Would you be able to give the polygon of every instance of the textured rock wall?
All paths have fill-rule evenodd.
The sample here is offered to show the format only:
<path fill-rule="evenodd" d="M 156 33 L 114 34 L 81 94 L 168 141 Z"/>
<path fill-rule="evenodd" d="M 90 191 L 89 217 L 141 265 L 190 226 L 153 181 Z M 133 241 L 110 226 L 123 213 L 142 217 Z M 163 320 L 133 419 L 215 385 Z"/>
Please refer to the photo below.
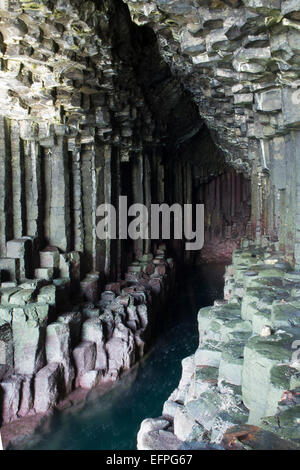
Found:
<path fill-rule="evenodd" d="M 155 149 L 158 140 L 155 136 L 155 123 L 144 100 L 142 91 L 136 82 L 129 50 L 126 64 L 114 50 L 116 39 L 114 29 L 118 26 L 110 21 L 115 7 L 113 2 L 98 9 L 93 2 L 12 2 L 10 12 L 2 11 L 1 22 L 2 45 L 1 96 L 1 167 L 1 213 L 0 236 L 2 257 L 10 258 L 6 250 L 6 241 L 27 236 L 34 237 L 41 248 L 51 244 L 66 253 L 74 251 L 84 253 L 82 261 L 82 273 L 100 269 L 104 275 L 117 275 L 117 271 L 110 273 L 112 262 L 116 265 L 121 249 L 96 239 L 96 207 L 103 202 L 114 202 L 121 190 L 121 168 L 123 163 L 142 152 L 143 147 L 149 144 Z M 128 32 L 123 41 L 131 46 Z"/>
<path fill-rule="evenodd" d="M 139 1 L 127 0 L 133 20 L 138 24 L 147 24 L 154 28 L 158 38 L 161 54 L 170 66 L 174 75 L 178 76 L 187 90 L 191 91 L 200 114 L 214 137 L 215 142 L 225 154 L 228 164 L 252 177 L 252 236 L 260 243 L 265 243 L 265 238 L 280 242 L 280 247 L 285 253 L 287 258 L 299 266 L 299 206 L 300 175 L 299 170 L 299 36 L 299 3 L 293 0 L 280 1 L 258 0 L 227 1 L 193 0 L 167 0 Z"/>
<path fill-rule="evenodd" d="M 299 295 L 300 277 L 299 272 L 292 271 L 290 267 L 272 247 L 264 250 L 251 245 L 249 248 L 235 251 L 231 265 L 226 268 L 224 300 L 216 300 L 213 306 L 203 308 L 198 312 L 199 346 L 194 355 L 183 360 L 181 381 L 164 405 L 161 418 L 144 420 L 138 435 L 138 446 L 139 450 L 170 449 L 235 449 L 244 450 L 299 449 L 300 441 L 299 418 L 300 414 L 299 395 L 300 377 L 299 346 L 299 318 L 300 310 Z"/>
<path fill-rule="evenodd" d="M 117 205 L 119 194 L 128 195 L 129 202 L 163 202 L 165 190 L 163 179 L 164 169 L 163 157 L 165 124 L 169 110 L 160 120 L 161 132 L 147 103 L 137 66 L 145 37 L 132 25 L 126 8 L 117 2 L 102 3 L 97 6 L 92 2 L 24 2 L 12 1 L 7 5 L 1 4 L 0 35 L 1 52 L 0 185 L 0 381 L 1 423 L 8 426 L 17 419 L 47 412 L 77 388 L 87 389 L 115 380 L 142 356 L 151 339 L 151 328 L 159 306 L 163 306 L 174 285 L 174 266 L 163 245 L 152 245 L 147 241 L 99 241 L 96 236 L 96 211 L 99 204 L 105 202 Z M 162 70 L 158 70 L 167 80 L 169 96 L 176 84 L 172 105 L 188 103 L 183 90 L 171 77 L 168 67 L 162 61 Z M 184 116 L 186 127 L 181 126 L 183 134 L 191 130 L 191 122 Z M 10 431 L 2 429 L 4 441 Z"/>
<path fill-rule="evenodd" d="M 96 236 L 97 206 L 104 202 L 117 204 L 119 194 L 127 194 L 130 202 L 175 202 L 187 203 L 203 198 L 208 207 L 207 220 L 212 219 L 206 232 L 214 246 L 231 230 L 229 242 L 215 255 L 228 256 L 234 246 L 232 240 L 236 231 L 238 240 L 245 230 L 261 245 L 273 240 L 292 264 L 300 265 L 299 243 L 300 211 L 299 135 L 299 8 L 296 2 L 233 1 L 159 0 L 151 2 L 127 2 L 133 19 L 142 29 L 132 24 L 127 8 L 120 1 L 84 2 L 73 0 L 41 1 L 11 1 L 0 4 L 0 103 L 1 107 L 0 128 L 0 319 L 2 421 L 7 423 L 31 413 L 43 413 L 76 387 L 90 388 L 102 380 L 113 380 L 143 354 L 144 335 L 148 320 L 148 293 L 161 299 L 164 286 L 172 285 L 172 260 L 165 257 L 165 249 L 147 241 L 99 241 Z M 172 254 L 182 258 L 182 245 L 181 241 L 169 245 Z M 250 193 L 246 178 L 251 178 L 252 225 L 248 226 Z M 218 211 L 217 186 L 223 191 L 224 206 Z M 228 177 L 231 194 L 224 197 Z M 241 182 L 245 190 L 239 199 L 238 187 Z M 185 261 L 191 261 L 191 253 L 185 253 Z M 236 175 L 230 168 L 244 175 Z"/>
<path fill-rule="evenodd" d="M 65 286 L 61 287 L 60 278 L 50 282 L 34 280 L 19 284 L 14 288 L 1 288 L 0 319 L 0 375 L 1 431 L 3 442 L 6 447 L 27 437 L 39 425 L 42 416 L 49 413 L 55 407 L 64 407 L 84 398 L 90 389 L 97 387 L 100 392 L 105 387 L 114 382 L 142 358 L 153 337 L 153 329 L 159 315 L 175 287 L 175 275 L 173 259 L 165 257 L 165 248 L 162 244 L 156 251 L 156 255 L 146 254 L 130 265 L 123 281 L 107 284 L 103 290 L 99 300 L 89 301 L 77 301 L 76 305 L 69 303 Z M 25 418 L 25 422 L 21 427 L 16 421 L 21 418 Z M 92 285 L 92 289 L 99 296 L 99 287 Z"/>

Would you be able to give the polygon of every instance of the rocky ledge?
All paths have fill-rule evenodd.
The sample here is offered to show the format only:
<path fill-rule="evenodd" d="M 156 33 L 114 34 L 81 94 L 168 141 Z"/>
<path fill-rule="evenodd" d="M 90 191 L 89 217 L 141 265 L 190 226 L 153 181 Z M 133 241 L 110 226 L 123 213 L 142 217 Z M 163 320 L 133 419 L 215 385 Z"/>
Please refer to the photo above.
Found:
<path fill-rule="evenodd" d="M 107 284 L 99 297 L 99 281 L 97 274 L 81 282 L 79 291 L 75 302 L 70 299 L 69 290 L 75 278 L 57 278 L 49 281 L 34 279 L 19 283 L 2 284 L 0 291 L 0 346 L 1 358 L 0 379 L 2 422 L 1 434 L 4 446 L 9 446 L 12 442 L 18 443 L 32 432 L 41 422 L 41 418 L 68 401 L 68 396 L 76 390 L 88 391 L 96 387 L 105 389 L 133 366 L 143 355 L 150 342 L 151 332 L 159 306 L 161 307 L 174 285 L 174 264 L 171 258 L 166 259 L 164 245 L 156 250 L 156 255 L 145 254 L 130 265 L 124 281 Z M 59 252 L 53 248 L 39 255 L 42 260 L 59 260 Z M 21 254 L 17 261 L 22 262 Z"/>
<path fill-rule="evenodd" d="M 182 360 L 182 377 L 178 387 L 164 404 L 162 416 L 156 419 L 147 419 L 142 423 L 138 436 L 138 450 L 189 449 L 300 449 L 300 362 L 299 358 L 300 318 L 300 272 L 293 271 L 286 262 L 282 261 L 282 254 L 272 247 L 265 249 L 249 246 L 234 252 L 232 265 L 227 267 L 225 278 L 225 300 L 215 301 L 214 306 L 203 308 L 198 313 L 199 337 L 199 346 L 195 354 Z"/>

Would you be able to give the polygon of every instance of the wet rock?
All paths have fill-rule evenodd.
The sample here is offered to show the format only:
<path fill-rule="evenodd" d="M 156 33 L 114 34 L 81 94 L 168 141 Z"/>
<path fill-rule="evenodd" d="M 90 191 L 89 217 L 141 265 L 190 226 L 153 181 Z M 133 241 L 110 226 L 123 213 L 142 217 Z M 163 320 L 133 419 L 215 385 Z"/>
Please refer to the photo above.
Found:
<path fill-rule="evenodd" d="M 100 370 L 107 371 L 107 358 L 104 343 L 105 345 L 105 338 L 103 332 L 103 326 L 101 320 L 97 319 L 88 319 L 83 323 L 82 328 L 82 340 L 91 342 L 95 343 L 96 347 L 96 356 L 95 369 Z"/>
<path fill-rule="evenodd" d="M 96 346 L 94 342 L 88 341 L 83 341 L 73 350 L 73 356 L 76 369 L 76 386 L 79 386 L 80 377 L 85 373 L 95 369 L 96 357 Z"/>
<path fill-rule="evenodd" d="M 75 373 L 73 365 L 71 361 L 71 347 L 70 330 L 68 325 L 58 322 L 48 325 L 46 333 L 46 341 L 45 345 L 46 351 L 46 358 L 48 363 L 58 363 L 63 366 L 65 385 L 65 393 L 70 393 L 72 389 L 75 376 Z"/>
<path fill-rule="evenodd" d="M 224 347 L 221 357 L 219 369 L 219 379 L 231 383 L 235 385 L 242 385 L 242 373 L 244 362 L 244 343 L 234 342 L 228 342 Z"/>
<path fill-rule="evenodd" d="M 75 311 L 73 312 L 67 313 L 61 314 L 63 315 L 58 316 L 57 321 L 62 323 L 68 325 L 70 332 L 70 336 L 71 346 L 72 350 L 79 343 L 81 335 L 82 317 L 81 312 L 79 311 Z"/>
<path fill-rule="evenodd" d="M 243 292 L 242 303 L 230 295 L 229 303 L 217 302 L 214 306 L 201 309 L 198 314 L 199 346 L 196 353 L 183 361 L 183 373 L 179 386 L 173 392 L 164 406 L 163 414 L 174 423 L 174 435 L 182 441 L 181 448 L 187 449 L 210 448 L 254 449 L 283 448 L 296 448 L 299 440 L 297 426 L 299 374 L 295 351 L 299 330 L 297 319 L 298 305 L 297 297 L 291 298 L 291 291 L 298 277 L 294 280 L 282 276 L 282 271 L 288 267 L 279 262 L 280 255 L 271 250 L 266 252 L 265 258 L 268 262 L 262 268 L 263 250 L 248 249 L 235 251 L 233 259 L 234 264 L 226 270 L 225 283 L 230 283 L 230 291 L 234 292 L 236 284 Z M 253 423 L 261 427 L 249 426 Z M 282 428 L 280 421 L 282 415 Z"/>
<path fill-rule="evenodd" d="M 243 400 L 245 404 L 250 411 L 250 424 L 258 424 L 260 418 L 265 415 L 271 369 L 275 365 L 279 362 L 284 363 L 288 363 L 291 358 L 291 349 L 292 339 L 290 335 L 284 332 L 264 338 L 257 336 L 250 339 L 247 344 L 244 351 L 244 363 L 242 379 Z"/>
<path fill-rule="evenodd" d="M 164 403 L 163 412 L 163 416 L 165 416 L 169 419 L 174 419 L 175 414 L 178 409 L 182 409 L 183 407 L 183 405 L 171 400 L 169 400 Z"/>
<path fill-rule="evenodd" d="M 107 352 L 108 360 L 108 366 L 109 376 L 115 379 L 119 376 L 120 373 L 129 369 L 134 364 L 135 360 L 135 344 L 134 337 L 131 331 L 120 323 L 115 327 L 112 338 L 106 343 L 105 347 Z"/>
<path fill-rule="evenodd" d="M 137 438 L 137 446 L 138 450 L 174 450 L 178 449 L 181 443 L 174 435 L 170 432 L 166 434 L 161 432 L 167 430 L 170 425 L 169 421 L 162 418 L 158 418 L 156 419 L 147 419 L 142 422 Z"/>
<path fill-rule="evenodd" d="M 222 441 L 222 445 L 225 449 L 230 450 L 296 450 L 298 449 L 297 445 L 280 438 L 275 434 L 271 432 L 262 430 L 262 429 L 256 426 L 246 425 L 235 426 L 227 430 Z"/>
<path fill-rule="evenodd" d="M 15 371 L 19 374 L 32 375 L 45 365 L 45 340 L 47 321 L 48 321 L 49 305 L 33 304 L 22 308 L 13 307 L 13 313 L 12 326 L 14 346 L 14 365 Z"/>
<path fill-rule="evenodd" d="M 195 364 L 199 366 L 204 365 L 215 367 L 219 367 L 222 353 L 221 345 L 217 342 L 212 340 L 207 340 L 203 345 L 198 348 L 195 354 Z"/>
<path fill-rule="evenodd" d="M 300 374 L 297 370 L 292 367 L 285 365 L 277 365 L 272 368 L 270 374 L 270 382 L 268 391 L 266 408 L 265 412 L 265 416 L 271 416 L 276 414 L 279 405 L 278 405 L 288 392 L 289 391 L 300 385 Z"/>
<path fill-rule="evenodd" d="M 32 411 L 33 407 L 33 402 L 34 392 L 33 385 L 34 381 L 32 376 L 23 376 L 22 378 L 22 382 L 21 395 L 20 404 L 18 412 L 18 417 L 24 417 L 26 416 Z"/>
<path fill-rule="evenodd" d="M 218 393 L 213 390 L 209 390 L 211 391 L 204 392 L 198 400 L 191 401 L 185 405 L 187 411 L 193 418 L 196 421 L 209 430 L 212 428 L 215 419 L 221 406 L 221 399 Z"/>
<path fill-rule="evenodd" d="M 195 418 L 189 414 L 186 408 L 181 407 L 181 408 L 178 407 L 174 415 L 174 433 L 177 438 L 182 441 L 185 441 L 189 439 L 189 437 L 193 431 L 193 429 L 196 425 L 197 424 Z"/>
<path fill-rule="evenodd" d="M 22 378 L 16 375 L 12 375 L 9 379 L 1 382 L 1 391 L 2 413 L 2 424 L 9 423 L 17 419 L 17 414 L 19 407 Z"/>
<path fill-rule="evenodd" d="M 34 408 L 37 413 L 45 413 L 49 411 L 58 401 L 60 397 L 61 389 L 64 390 L 64 378 L 63 365 L 56 363 L 52 363 L 47 365 L 38 372 L 35 377 L 34 386 L 35 393 L 34 394 Z"/>
<path fill-rule="evenodd" d="M 99 370 L 93 370 L 85 373 L 80 376 L 79 381 L 79 386 L 84 389 L 88 389 L 89 390 L 93 388 L 98 384 L 100 379 L 101 379 L 102 375 Z"/>

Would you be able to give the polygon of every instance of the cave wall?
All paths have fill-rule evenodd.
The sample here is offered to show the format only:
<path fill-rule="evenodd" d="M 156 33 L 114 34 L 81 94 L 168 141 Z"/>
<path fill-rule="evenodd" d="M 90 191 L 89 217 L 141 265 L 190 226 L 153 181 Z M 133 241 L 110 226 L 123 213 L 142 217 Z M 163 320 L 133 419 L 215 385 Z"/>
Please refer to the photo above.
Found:
<path fill-rule="evenodd" d="M 154 33 L 146 29 L 142 31 L 131 23 L 127 8 L 120 2 L 78 2 L 74 1 L 38 2 L 12 2 L 1 10 L 1 109 L 0 132 L 1 145 L 0 224 L 0 245 L 2 281 L 13 281 L 31 277 L 34 270 L 36 277 L 49 278 L 54 274 L 44 268 L 55 267 L 65 276 L 76 270 L 76 276 L 83 277 L 90 271 L 97 272 L 105 279 L 115 279 L 123 274 L 134 256 L 150 250 L 149 242 L 138 241 L 134 243 L 97 239 L 95 229 L 97 221 L 96 209 L 102 202 L 118 204 L 118 195 L 128 195 L 129 202 L 163 202 L 165 195 L 163 178 L 165 150 L 171 126 L 173 132 L 169 140 L 182 139 L 196 132 L 202 124 L 195 107 L 177 80 L 173 78 L 168 66 L 160 57 Z M 49 245 L 64 254 L 57 267 L 48 265 L 39 260 L 39 252 Z M 20 258 L 29 239 L 34 254 L 27 270 L 20 272 L 16 259 Z M 7 242 L 21 239 L 19 249 L 9 249 Z"/>
<path fill-rule="evenodd" d="M 146 240 L 99 240 L 96 235 L 97 207 L 104 202 L 118 206 L 118 195 L 128 195 L 128 203 L 141 202 L 149 206 L 151 202 L 164 202 L 167 194 L 173 192 L 174 182 L 167 178 L 169 161 L 178 145 L 196 133 L 204 125 L 189 94 L 172 74 L 168 66 L 160 57 L 154 33 L 148 28 L 139 28 L 131 23 L 128 8 L 118 1 L 99 2 L 59 1 L 49 1 L 0 3 L 0 84 L 0 283 L 0 423 L 4 445 L 8 445 L 12 437 L 21 438 L 16 420 L 26 417 L 29 433 L 39 425 L 39 418 L 57 406 L 67 406 L 85 397 L 91 389 L 115 381 L 143 356 L 151 341 L 156 316 L 174 290 L 174 261 L 159 239 L 153 244 Z M 184 202 L 190 191 L 191 165 L 184 160 L 177 160 L 177 167 L 183 176 L 179 189 Z"/>
<path fill-rule="evenodd" d="M 138 24 L 151 26 L 157 34 L 161 55 L 170 66 L 172 71 L 193 95 L 201 116 L 210 130 L 215 142 L 222 150 L 231 166 L 251 177 L 252 191 L 252 236 L 260 246 L 274 240 L 285 254 L 287 259 L 298 266 L 300 262 L 299 239 L 300 222 L 299 215 L 299 125 L 300 119 L 299 108 L 299 3 L 293 0 L 230 0 L 226 1 L 204 0 L 155 0 L 147 2 L 126 0 L 131 12 L 132 19 Z"/>
<path fill-rule="evenodd" d="M 0 363 L 2 422 L 7 424 L 31 413 L 45 413 L 78 387 L 89 389 L 102 382 L 115 380 L 144 354 L 153 303 L 161 306 L 174 287 L 174 264 L 161 241 L 99 240 L 96 235 L 97 207 L 104 202 L 118 205 L 118 195 L 127 195 L 130 203 L 204 203 L 206 207 L 206 245 L 197 261 L 228 260 L 233 250 L 245 236 L 263 246 L 273 241 L 287 259 L 299 267 L 300 194 L 299 143 L 299 8 L 294 1 L 179 1 L 127 2 L 134 25 L 126 6 L 119 0 L 82 2 L 75 0 L 38 1 L 13 1 L 0 3 L 0 106 L 0 281 Z M 195 261 L 195 255 L 183 250 L 184 240 L 174 240 L 167 248 L 177 261 Z"/>

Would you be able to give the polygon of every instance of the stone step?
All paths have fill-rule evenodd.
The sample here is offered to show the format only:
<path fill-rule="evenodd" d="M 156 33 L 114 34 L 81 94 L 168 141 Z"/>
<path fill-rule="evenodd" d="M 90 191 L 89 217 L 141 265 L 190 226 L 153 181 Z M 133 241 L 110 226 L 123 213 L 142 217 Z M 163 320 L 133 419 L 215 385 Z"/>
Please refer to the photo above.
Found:
<path fill-rule="evenodd" d="M 243 399 L 244 403 L 250 411 L 249 424 L 258 424 L 260 419 L 265 415 L 267 407 L 268 393 L 271 377 L 271 369 L 279 363 L 284 363 L 288 364 L 291 360 L 293 350 L 292 345 L 295 338 L 290 334 L 284 331 L 267 337 L 255 336 L 249 339 L 244 350 L 244 362 L 242 378 L 242 383 Z"/>

